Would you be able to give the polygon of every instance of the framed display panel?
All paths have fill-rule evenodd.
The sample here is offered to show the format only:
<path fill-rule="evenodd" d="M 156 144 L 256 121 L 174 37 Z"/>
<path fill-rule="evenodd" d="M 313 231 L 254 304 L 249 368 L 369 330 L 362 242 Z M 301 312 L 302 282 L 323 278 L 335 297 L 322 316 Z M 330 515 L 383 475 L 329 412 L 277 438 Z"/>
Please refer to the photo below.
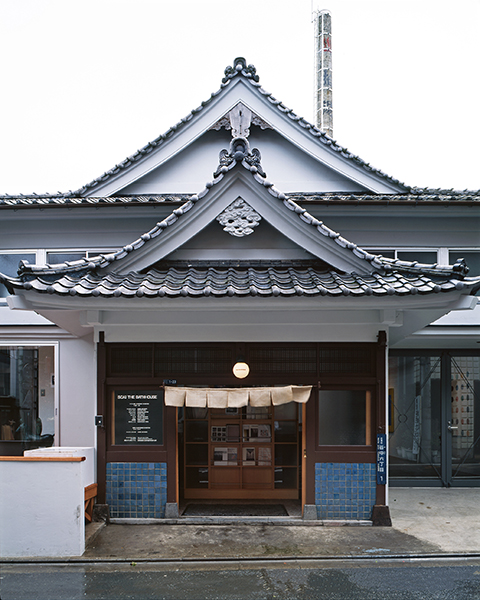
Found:
<path fill-rule="evenodd" d="M 113 428 L 112 439 L 115 445 L 163 445 L 163 390 L 116 390 L 113 394 L 113 415 L 112 424 Z"/>
<path fill-rule="evenodd" d="M 299 493 L 298 406 L 295 402 L 278 407 L 245 407 L 241 409 L 203 409 L 185 408 L 184 463 L 184 498 L 189 499 L 276 499 L 297 499 Z"/>

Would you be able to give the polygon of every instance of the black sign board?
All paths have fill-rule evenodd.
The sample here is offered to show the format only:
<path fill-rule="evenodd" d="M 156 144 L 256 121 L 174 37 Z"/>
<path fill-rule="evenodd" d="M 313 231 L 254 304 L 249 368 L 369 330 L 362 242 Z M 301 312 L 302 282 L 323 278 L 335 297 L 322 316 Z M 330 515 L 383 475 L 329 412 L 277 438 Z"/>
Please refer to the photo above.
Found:
<path fill-rule="evenodd" d="M 163 389 L 153 391 L 115 391 L 115 445 L 163 445 Z"/>

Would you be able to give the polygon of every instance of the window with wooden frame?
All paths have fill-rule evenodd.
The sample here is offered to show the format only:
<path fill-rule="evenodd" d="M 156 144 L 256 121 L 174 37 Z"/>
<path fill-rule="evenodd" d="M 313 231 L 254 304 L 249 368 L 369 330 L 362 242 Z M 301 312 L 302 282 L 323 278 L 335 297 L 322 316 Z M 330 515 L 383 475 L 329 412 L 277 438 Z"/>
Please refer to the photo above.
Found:
<path fill-rule="evenodd" d="M 318 431 L 317 446 L 373 446 L 373 424 L 372 389 L 345 386 L 345 388 L 327 389 L 320 389 L 318 393 L 317 417 Z"/>

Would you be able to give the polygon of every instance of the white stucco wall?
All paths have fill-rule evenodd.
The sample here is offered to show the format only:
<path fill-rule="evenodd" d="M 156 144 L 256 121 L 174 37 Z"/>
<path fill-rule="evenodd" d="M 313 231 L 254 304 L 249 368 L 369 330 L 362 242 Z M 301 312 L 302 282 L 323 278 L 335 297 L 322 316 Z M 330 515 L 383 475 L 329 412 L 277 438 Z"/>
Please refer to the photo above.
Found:
<path fill-rule="evenodd" d="M 59 387 L 59 423 L 60 427 L 59 436 L 56 442 L 63 446 L 95 446 L 96 440 L 94 422 L 96 407 L 96 380 L 95 349 L 92 335 L 78 339 L 62 340 L 59 346 L 59 373 L 58 377 Z"/>
<path fill-rule="evenodd" d="M 84 458 L 82 469 L 82 486 L 85 487 L 94 483 L 96 483 L 96 473 L 95 450 L 93 447 L 57 447 L 41 448 L 24 451 L 24 457 L 34 457 L 41 458 L 60 457 L 65 458 L 80 457 Z"/>
<path fill-rule="evenodd" d="M 2 459 L 0 463 L 0 558 L 25 557 L 54 557 L 81 556 L 85 548 L 84 497 L 85 462 L 66 462 L 18 460 Z"/>

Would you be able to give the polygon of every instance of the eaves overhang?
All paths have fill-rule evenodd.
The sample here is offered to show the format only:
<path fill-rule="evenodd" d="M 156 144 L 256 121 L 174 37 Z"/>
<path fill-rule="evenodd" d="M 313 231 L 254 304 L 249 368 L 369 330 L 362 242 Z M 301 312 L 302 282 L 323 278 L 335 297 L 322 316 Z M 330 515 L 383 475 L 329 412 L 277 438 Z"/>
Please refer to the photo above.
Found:
<path fill-rule="evenodd" d="M 31 286 L 16 282 L 15 296 L 9 298 L 23 298 L 33 310 L 49 309 L 76 310 L 90 308 L 112 310 L 161 310 L 174 307 L 178 310 L 186 309 L 207 310 L 215 311 L 221 307 L 252 310 L 263 309 L 268 310 L 274 306 L 299 310 L 309 308 L 319 310 L 330 308 L 337 310 L 364 310 L 390 308 L 401 310 L 418 310 L 434 308 L 452 310 L 462 308 L 466 302 L 472 309 L 478 298 L 469 295 L 474 285 L 468 285 L 462 288 L 450 282 L 444 291 L 436 291 L 432 285 L 430 290 L 413 294 L 404 289 L 403 295 L 391 288 L 368 294 L 363 290 L 357 290 L 358 293 L 347 293 L 348 288 L 339 284 L 327 291 L 326 287 L 307 294 L 298 289 L 288 288 L 287 293 L 283 293 L 280 287 L 273 284 L 260 293 L 244 288 L 235 294 L 233 284 L 226 285 L 221 293 L 212 293 L 212 287 L 207 285 L 202 289 L 196 289 L 192 295 L 185 286 L 168 293 L 159 286 L 157 290 L 131 286 L 128 294 L 116 293 L 120 288 L 112 286 L 109 290 L 105 284 L 98 281 L 98 288 L 93 282 L 89 290 L 84 286 L 84 294 L 74 290 L 82 285 L 71 281 L 68 285 L 65 279 L 50 285 L 40 280 Z M 480 278 L 476 278 L 475 286 L 480 286 Z M 103 286 L 104 292 L 99 290 Z"/>
<path fill-rule="evenodd" d="M 80 338 L 92 331 L 109 331 L 111 336 L 120 327 L 124 334 L 115 334 L 113 339 L 130 339 L 124 336 L 133 335 L 133 339 L 152 338 L 165 335 L 180 335 L 193 341 L 192 335 L 207 340 L 215 330 L 215 336 L 243 335 L 264 332 L 268 339 L 281 339 L 287 330 L 292 335 L 307 336 L 338 335 L 355 337 L 368 331 L 370 336 L 380 329 L 389 330 L 390 345 L 394 345 L 451 310 L 472 307 L 478 298 L 464 295 L 472 288 L 455 289 L 445 292 L 431 291 L 427 293 L 401 296 L 387 292 L 382 295 L 360 296 L 341 293 L 330 295 L 278 295 L 273 288 L 269 294 L 237 296 L 226 293 L 221 296 L 210 295 L 194 296 L 179 294 L 173 297 L 160 294 L 154 297 L 146 295 L 116 296 L 88 295 L 55 293 L 52 287 L 47 291 L 39 292 L 34 289 L 18 289 L 7 299 L 10 308 L 20 310 L 33 310 Z"/>

